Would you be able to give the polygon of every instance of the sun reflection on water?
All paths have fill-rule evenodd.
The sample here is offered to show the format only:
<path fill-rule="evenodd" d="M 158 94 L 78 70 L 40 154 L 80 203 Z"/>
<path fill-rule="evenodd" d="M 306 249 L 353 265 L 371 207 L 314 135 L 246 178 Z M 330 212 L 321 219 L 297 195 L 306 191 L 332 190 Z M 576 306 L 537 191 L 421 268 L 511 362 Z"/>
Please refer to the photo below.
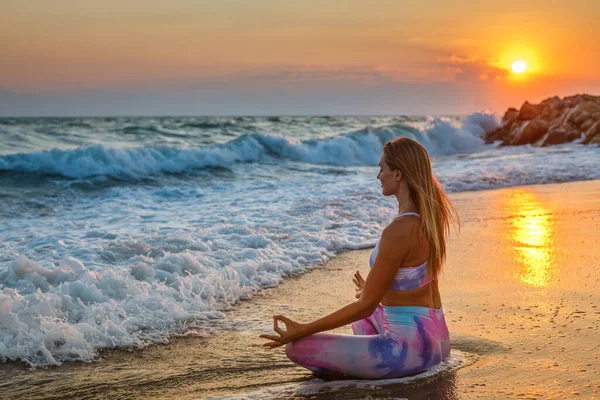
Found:
<path fill-rule="evenodd" d="M 514 276 L 523 283 L 536 287 L 546 287 L 555 283 L 558 275 L 558 264 L 556 260 L 556 252 L 554 247 L 555 237 L 554 221 L 549 209 L 532 193 L 522 189 L 517 189 L 509 192 L 505 198 L 511 216 L 508 234 L 509 239 L 513 244 L 514 255 L 517 262 L 517 268 Z"/>

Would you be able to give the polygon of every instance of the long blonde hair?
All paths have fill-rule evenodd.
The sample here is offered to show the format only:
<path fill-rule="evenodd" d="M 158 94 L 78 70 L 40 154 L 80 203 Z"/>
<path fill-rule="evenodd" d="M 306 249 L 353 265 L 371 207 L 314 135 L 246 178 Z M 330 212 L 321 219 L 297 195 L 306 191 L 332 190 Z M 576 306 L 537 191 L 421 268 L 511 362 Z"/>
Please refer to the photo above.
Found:
<path fill-rule="evenodd" d="M 442 186 L 432 172 L 430 159 L 425 147 L 416 141 L 407 137 L 398 137 L 384 144 L 383 152 L 385 156 L 384 160 L 390 169 L 402 172 L 410 190 L 410 196 L 421 217 L 421 227 L 430 245 L 429 258 L 427 271 L 431 279 L 437 278 L 441 270 L 446 257 L 446 241 L 449 234 L 451 223 L 456 222 L 460 226 L 458 215 L 450 200 L 444 191 Z"/>

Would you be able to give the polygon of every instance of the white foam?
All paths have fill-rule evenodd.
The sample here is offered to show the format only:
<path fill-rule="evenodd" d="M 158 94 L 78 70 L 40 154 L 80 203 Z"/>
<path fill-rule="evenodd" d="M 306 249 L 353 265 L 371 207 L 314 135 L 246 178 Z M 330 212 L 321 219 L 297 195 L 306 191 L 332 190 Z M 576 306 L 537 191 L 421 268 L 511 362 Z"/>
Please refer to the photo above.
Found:
<path fill-rule="evenodd" d="M 79 179 L 97 176 L 106 176 L 137 179 L 151 177 L 159 173 L 181 173 L 190 169 L 199 169 L 209 167 L 225 167 L 238 162 L 248 162 L 259 161 L 264 155 L 265 150 L 253 137 L 245 140 L 237 140 L 226 146 L 220 145 L 210 145 L 205 148 L 193 149 L 183 149 L 160 146 L 156 146 L 132 148 L 114 148 L 97 145 L 84 146 L 74 150 L 55 150 L 0 156 L 0 170 L 47 174 Z"/>
<path fill-rule="evenodd" d="M 250 182 L 244 191 L 253 190 L 256 196 L 238 200 L 243 211 L 232 217 L 232 207 L 222 207 L 229 195 L 218 190 L 203 197 L 202 212 L 194 201 L 165 202 L 160 189 L 152 198 L 145 189 L 119 191 L 121 196 L 111 195 L 89 207 L 85 202 L 72 212 L 73 218 L 62 215 L 40 219 L 36 224 L 18 225 L 26 221 L 9 220 L 20 236 L 3 235 L 4 240 L 0 247 L 19 256 L 0 271 L 0 296 L 2 307 L 0 338 L 0 359 L 21 360 L 32 366 L 56 365 L 69 360 L 91 361 L 100 347 L 139 347 L 166 340 L 168 336 L 182 330 L 202 326 L 203 320 L 221 318 L 221 310 L 263 288 L 277 286 L 285 276 L 305 272 L 333 257 L 336 250 L 362 243 L 364 234 L 375 236 L 382 220 L 368 228 L 360 221 L 332 216 L 330 208 L 321 206 L 324 186 L 317 185 L 312 194 L 293 181 L 283 190 L 290 195 L 277 205 L 262 201 L 272 191 L 267 187 L 259 194 Z M 317 210 L 310 218 L 317 223 L 308 221 L 305 214 L 286 209 L 295 205 L 285 203 L 303 193 L 305 204 L 315 204 Z M 337 220 L 338 229 L 323 231 L 330 220 Z M 78 228 L 76 221 L 89 221 L 92 229 L 88 230 L 85 224 Z"/>
<path fill-rule="evenodd" d="M 167 258 L 149 269 L 149 274 L 164 272 L 164 281 L 158 280 L 145 281 L 134 278 L 125 270 L 104 268 L 94 272 L 72 258 L 57 266 L 45 267 L 23 256 L 19 257 L 0 278 L 5 287 L 0 293 L 0 324 L 3 328 L 0 337 L 0 357 L 2 361 L 20 359 L 32 366 L 56 365 L 66 360 L 91 361 L 98 348 L 121 346 L 140 347 L 150 343 L 165 340 L 165 334 L 189 322 L 191 326 L 202 320 L 221 317 L 220 313 L 214 310 L 214 299 L 209 295 L 201 296 L 206 284 L 198 274 L 191 275 L 201 270 L 200 265 L 183 253 L 177 261 Z M 212 270 L 212 280 L 220 283 L 223 290 L 231 289 L 226 269 L 220 274 Z"/>
<path fill-rule="evenodd" d="M 524 185 L 553 183 L 595 179 L 600 179 L 600 172 L 597 167 L 600 160 L 600 149 L 596 146 L 586 146 L 573 143 L 568 143 L 559 146 L 549 147 L 534 147 L 529 145 L 513 147 L 505 147 L 487 146 L 481 151 L 452 159 L 434 160 L 433 167 L 436 174 L 444 184 L 446 191 L 451 192 L 492 189 Z M 570 159 L 567 164 L 564 159 Z"/>

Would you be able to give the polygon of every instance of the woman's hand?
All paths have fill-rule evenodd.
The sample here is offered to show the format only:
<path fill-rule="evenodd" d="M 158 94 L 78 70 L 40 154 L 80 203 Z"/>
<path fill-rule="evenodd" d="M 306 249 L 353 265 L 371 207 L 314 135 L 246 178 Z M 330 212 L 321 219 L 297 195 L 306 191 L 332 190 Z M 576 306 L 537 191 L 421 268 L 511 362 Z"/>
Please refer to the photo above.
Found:
<path fill-rule="evenodd" d="M 277 315 L 273 317 L 274 319 L 274 329 L 280 336 L 273 335 L 263 334 L 258 337 L 272 340 L 269 342 L 262 345 L 268 347 L 272 349 L 286 344 L 294 340 L 298 339 L 302 337 L 302 329 L 304 325 L 293 321 L 290 319 L 281 315 Z M 283 321 L 287 330 L 282 330 L 278 325 L 278 321 Z"/>
<path fill-rule="evenodd" d="M 355 296 L 356 298 L 360 298 L 360 296 L 364 287 L 365 282 L 358 270 L 354 275 L 353 281 L 356 286 L 356 292 Z"/>

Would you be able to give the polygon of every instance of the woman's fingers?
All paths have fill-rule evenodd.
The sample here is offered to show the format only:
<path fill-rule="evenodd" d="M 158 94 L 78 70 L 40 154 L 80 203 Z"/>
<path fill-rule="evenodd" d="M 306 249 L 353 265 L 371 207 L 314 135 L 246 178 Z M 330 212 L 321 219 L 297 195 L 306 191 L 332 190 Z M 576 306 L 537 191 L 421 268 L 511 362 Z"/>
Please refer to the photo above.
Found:
<path fill-rule="evenodd" d="M 278 326 L 277 319 L 275 316 L 273 321 L 274 325 L 274 331 L 283 336 L 283 330 Z"/>
<path fill-rule="evenodd" d="M 281 341 L 281 337 L 273 335 L 263 334 L 258 337 L 274 341 L 275 342 L 279 342 Z"/>
<path fill-rule="evenodd" d="M 291 322 L 291 320 L 289 318 L 285 317 L 282 315 L 275 315 L 274 317 L 274 321 L 280 320 L 284 322 L 286 325 L 286 329 Z"/>
<path fill-rule="evenodd" d="M 284 345 L 282 343 L 276 342 L 269 342 L 262 345 L 265 347 L 269 347 L 271 349 Z"/>
<path fill-rule="evenodd" d="M 355 271 L 357 272 L 354 275 L 355 279 L 360 283 L 364 283 L 364 280 L 359 271 Z"/>
<path fill-rule="evenodd" d="M 359 271 L 357 271 L 357 279 L 362 283 L 364 283 L 364 280 Z"/>
<path fill-rule="evenodd" d="M 263 334 L 258 337 L 270 340 L 270 342 L 265 343 L 264 342 L 263 347 L 267 347 L 271 349 L 282 346 L 287 342 L 283 341 L 282 337 L 273 335 L 265 334 Z"/>
<path fill-rule="evenodd" d="M 278 336 L 269 334 L 262 334 L 258 336 L 261 338 L 270 340 L 270 342 L 264 343 L 263 346 L 270 348 L 275 348 L 283 345 L 291 341 L 296 333 L 297 333 L 299 324 L 293 321 L 288 318 L 281 315 L 273 316 L 274 329 Z M 286 330 L 284 330 L 278 326 L 278 321 L 282 321 L 285 325 Z"/>
<path fill-rule="evenodd" d="M 274 323 L 274 330 L 278 333 L 283 337 L 290 333 L 290 326 L 291 328 L 293 324 L 291 320 L 281 315 L 277 315 L 273 317 Z M 278 321 L 282 321 L 285 325 L 285 331 L 281 329 L 278 325 Z"/>

